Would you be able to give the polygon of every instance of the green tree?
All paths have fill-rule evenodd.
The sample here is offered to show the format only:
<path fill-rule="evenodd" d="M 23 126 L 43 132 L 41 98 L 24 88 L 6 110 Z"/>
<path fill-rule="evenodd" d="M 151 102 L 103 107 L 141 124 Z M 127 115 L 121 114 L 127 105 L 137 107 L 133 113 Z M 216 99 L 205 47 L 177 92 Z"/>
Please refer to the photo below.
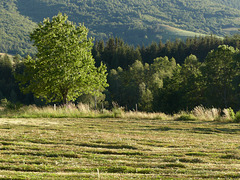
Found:
<path fill-rule="evenodd" d="M 147 88 L 146 87 L 145 83 L 141 83 L 139 86 L 139 109 L 145 111 L 152 111 L 152 107 L 153 97 L 152 92 Z"/>
<path fill-rule="evenodd" d="M 181 105 L 182 90 L 181 88 L 182 78 L 180 73 L 182 68 L 180 65 L 176 65 L 174 69 L 173 68 L 172 76 L 167 77 L 163 79 L 163 84 L 164 84 L 163 88 L 159 89 L 159 96 L 157 99 L 159 104 L 158 105 L 159 107 L 157 108 L 163 112 L 170 113 L 171 113 L 180 111 Z"/>
<path fill-rule="evenodd" d="M 30 35 L 30 37 L 38 51 L 35 58 L 27 57 L 24 61 L 25 68 L 22 76 L 20 75 L 16 77 L 20 81 L 21 89 L 25 92 L 33 92 L 36 97 L 43 97 L 49 102 L 58 102 L 62 101 L 65 105 L 69 101 L 73 101 L 82 94 L 97 94 L 108 86 L 106 78 L 106 68 L 102 63 L 99 68 L 95 67 L 95 62 L 92 56 L 91 50 L 93 46 L 92 39 L 87 39 L 88 29 L 83 25 L 79 24 L 79 26 L 68 20 L 68 16 L 60 13 L 58 15 L 53 17 L 51 21 L 49 18 L 38 24 L 38 26 Z"/>
<path fill-rule="evenodd" d="M 225 45 L 220 45 L 217 50 L 212 50 L 208 55 L 205 61 L 205 65 L 203 68 L 203 75 L 205 79 L 206 85 L 206 98 L 209 105 L 219 107 L 227 107 L 231 105 L 231 102 L 234 97 L 234 91 L 233 80 L 239 73 L 239 64 L 236 59 L 236 55 L 239 51 L 238 49 L 234 49 L 233 47 Z"/>
<path fill-rule="evenodd" d="M 181 102 L 182 108 L 186 108 L 193 109 L 194 107 L 203 103 L 202 94 L 203 96 L 203 80 L 201 70 L 200 72 L 201 63 L 200 63 L 195 55 L 190 55 L 185 59 L 184 64 L 183 64 L 181 69 L 180 74 L 182 78 L 181 87 L 183 95 L 182 94 L 181 100 L 182 98 Z"/>

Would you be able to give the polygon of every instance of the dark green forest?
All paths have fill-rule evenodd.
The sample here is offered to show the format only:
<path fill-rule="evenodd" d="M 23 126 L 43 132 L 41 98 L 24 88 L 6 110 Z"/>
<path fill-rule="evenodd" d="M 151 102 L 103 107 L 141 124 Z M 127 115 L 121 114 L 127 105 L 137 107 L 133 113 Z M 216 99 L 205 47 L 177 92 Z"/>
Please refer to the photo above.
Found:
<path fill-rule="evenodd" d="M 98 40 L 108 40 L 111 36 L 120 37 L 127 43 L 135 46 L 142 45 L 148 46 L 152 41 L 159 42 L 160 40 L 165 43 L 169 40 L 173 41 L 177 38 L 185 39 L 191 37 L 202 35 L 210 35 L 212 34 L 223 37 L 227 35 L 233 35 L 239 27 L 240 2 L 237 0 L 193 0 L 154 0 L 150 1 L 142 0 L 127 0 L 123 1 L 117 0 L 50 0 L 1 0 L 0 5 L 0 52 L 4 53 L 25 55 L 35 53 L 35 49 L 31 45 L 28 35 L 36 25 L 46 17 L 51 17 L 57 14 L 59 11 L 68 15 L 70 20 L 79 23 L 84 23 L 90 30 L 90 36 L 94 37 Z"/>
<path fill-rule="evenodd" d="M 199 105 L 210 107 L 222 108 L 231 107 L 237 111 L 240 106 L 240 55 L 238 49 L 240 45 L 240 35 L 236 35 L 222 39 L 212 36 L 188 38 L 185 42 L 181 40 L 162 42 L 154 42 L 147 46 L 141 46 L 135 47 L 125 42 L 119 38 L 109 38 L 104 44 L 104 41 L 96 41 L 92 51 L 97 67 L 102 61 L 108 66 L 108 80 L 109 86 L 103 93 L 102 97 L 97 99 L 99 103 L 102 102 L 106 108 L 112 108 L 112 101 L 128 110 L 134 110 L 137 104 L 140 111 L 173 113 L 183 110 L 190 110 Z M 0 99 L 6 98 L 11 104 L 30 104 L 45 105 L 40 99 L 34 98 L 32 94 L 22 94 L 19 89 L 18 84 L 13 77 L 15 73 L 22 73 L 24 68 L 22 59 L 19 55 L 11 57 L 6 55 L 2 55 L 0 61 Z M 90 95 L 82 95 L 75 103 L 81 102 L 88 103 L 94 103 L 94 97 Z"/>

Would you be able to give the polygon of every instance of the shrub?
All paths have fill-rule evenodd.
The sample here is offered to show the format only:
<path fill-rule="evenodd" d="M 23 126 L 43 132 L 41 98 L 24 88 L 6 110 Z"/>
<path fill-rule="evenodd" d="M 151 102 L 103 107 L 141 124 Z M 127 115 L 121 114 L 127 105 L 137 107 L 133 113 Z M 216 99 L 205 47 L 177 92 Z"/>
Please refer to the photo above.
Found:
<path fill-rule="evenodd" d="M 179 121 L 192 121 L 196 120 L 195 116 L 194 116 L 191 114 L 182 114 L 174 120 Z"/>
<path fill-rule="evenodd" d="M 123 107 L 119 107 L 117 103 L 116 102 L 112 102 L 113 107 L 112 110 L 113 116 L 114 118 L 121 117 L 122 113 L 123 115 L 124 109 Z"/>
<path fill-rule="evenodd" d="M 232 118 L 230 119 L 235 119 L 235 114 L 232 108 L 230 106 L 228 109 L 230 117 Z"/>
<path fill-rule="evenodd" d="M 6 107 L 8 103 L 8 101 L 5 97 L 5 99 L 1 99 L 1 102 L 0 103 L 2 107 Z"/>
<path fill-rule="evenodd" d="M 113 115 L 113 117 L 116 118 L 121 117 L 121 116 L 123 112 L 123 108 L 119 107 L 115 107 L 112 109 Z"/>
<path fill-rule="evenodd" d="M 22 104 L 18 102 L 17 103 L 13 103 L 9 101 L 5 98 L 6 99 L 2 99 L 0 103 L 2 107 L 3 107 L 7 110 L 17 110 L 21 108 L 22 106 Z"/>
<path fill-rule="evenodd" d="M 231 121 L 235 119 L 235 114 L 232 108 L 230 106 L 229 108 L 223 109 L 222 113 L 223 111 L 223 116 L 218 119 L 225 121 L 227 120 Z"/>
<path fill-rule="evenodd" d="M 235 116 L 234 121 L 238 123 L 240 122 L 240 111 L 238 111 Z"/>

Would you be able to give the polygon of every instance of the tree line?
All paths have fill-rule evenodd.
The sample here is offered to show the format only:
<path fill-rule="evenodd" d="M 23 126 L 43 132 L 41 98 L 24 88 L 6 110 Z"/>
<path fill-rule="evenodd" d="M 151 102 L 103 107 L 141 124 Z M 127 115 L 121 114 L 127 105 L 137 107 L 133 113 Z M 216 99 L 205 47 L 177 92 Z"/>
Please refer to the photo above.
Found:
<path fill-rule="evenodd" d="M 108 73 L 108 82 L 109 86 L 98 100 L 104 102 L 105 106 L 111 108 L 112 101 L 128 110 L 134 110 L 137 104 L 140 111 L 173 113 L 182 110 L 190 110 L 196 106 L 201 104 L 207 107 L 216 107 L 220 108 L 231 107 L 237 111 L 240 106 L 240 78 L 239 53 L 240 39 L 238 34 L 233 36 L 222 39 L 212 36 L 188 38 L 186 41 L 178 40 L 173 42 L 169 41 L 165 43 L 159 42 L 154 42 L 148 46 L 139 46 L 135 47 L 128 44 L 119 38 L 111 38 L 106 41 L 96 41 L 92 49 L 93 56 L 96 61 L 96 65 L 100 66 L 101 62 L 107 65 Z M 0 100 L 5 98 L 14 103 L 18 102 L 26 104 L 42 104 L 39 98 L 34 97 L 31 93 L 27 94 L 22 94 L 17 83 L 14 78 L 14 73 L 24 73 L 23 57 L 17 56 L 11 58 L 6 55 L 0 57 L 1 74 L 0 79 L 1 86 L 0 93 Z M 75 103 L 83 101 L 92 104 L 95 99 L 92 95 L 84 94 L 75 101 Z"/>
<path fill-rule="evenodd" d="M 93 51 L 94 56 L 97 62 L 103 62 L 107 64 L 109 71 L 108 81 L 110 85 L 108 89 L 109 97 L 110 101 L 115 101 L 127 109 L 134 109 L 137 103 L 140 110 L 147 111 L 160 111 L 170 113 L 193 108 L 201 104 L 207 107 L 217 107 L 221 108 L 230 107 L 237 109 L 239 108 L 239 83 L 239 50 L 238 52 L 240 36 L 236 35 L 222 39 L 214 36 L 210 36 L 189 38 L 185 41 L 179 40 L 178 39 L 173 42 L 169 41 L 164 44 L 160 41 L 159 43 L 154 42 L 148 46 L 136 47 L 130 46 L 118 38 L 111 38 L 105 43 L 102 41 L 96 42 Z"/>

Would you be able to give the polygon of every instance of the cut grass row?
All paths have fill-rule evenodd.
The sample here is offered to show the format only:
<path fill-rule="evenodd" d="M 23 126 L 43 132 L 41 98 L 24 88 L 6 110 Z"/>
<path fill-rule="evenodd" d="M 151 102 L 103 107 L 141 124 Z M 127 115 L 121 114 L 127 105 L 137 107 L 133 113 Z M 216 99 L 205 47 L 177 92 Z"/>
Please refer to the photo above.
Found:
<path fill-rule="evenodd" d="M 114 179 L 197 179 L 202 178 L 217 179 L 240 178 L 240 147 L 239 143 L 240 125 L 233 123 L 222 123 L 210 121 L 179 121 L 159 119 L 149 120 L 150 119 L 92 118 L 26 118 L 2 118 L 0 121 L 0 179 Z"/>

